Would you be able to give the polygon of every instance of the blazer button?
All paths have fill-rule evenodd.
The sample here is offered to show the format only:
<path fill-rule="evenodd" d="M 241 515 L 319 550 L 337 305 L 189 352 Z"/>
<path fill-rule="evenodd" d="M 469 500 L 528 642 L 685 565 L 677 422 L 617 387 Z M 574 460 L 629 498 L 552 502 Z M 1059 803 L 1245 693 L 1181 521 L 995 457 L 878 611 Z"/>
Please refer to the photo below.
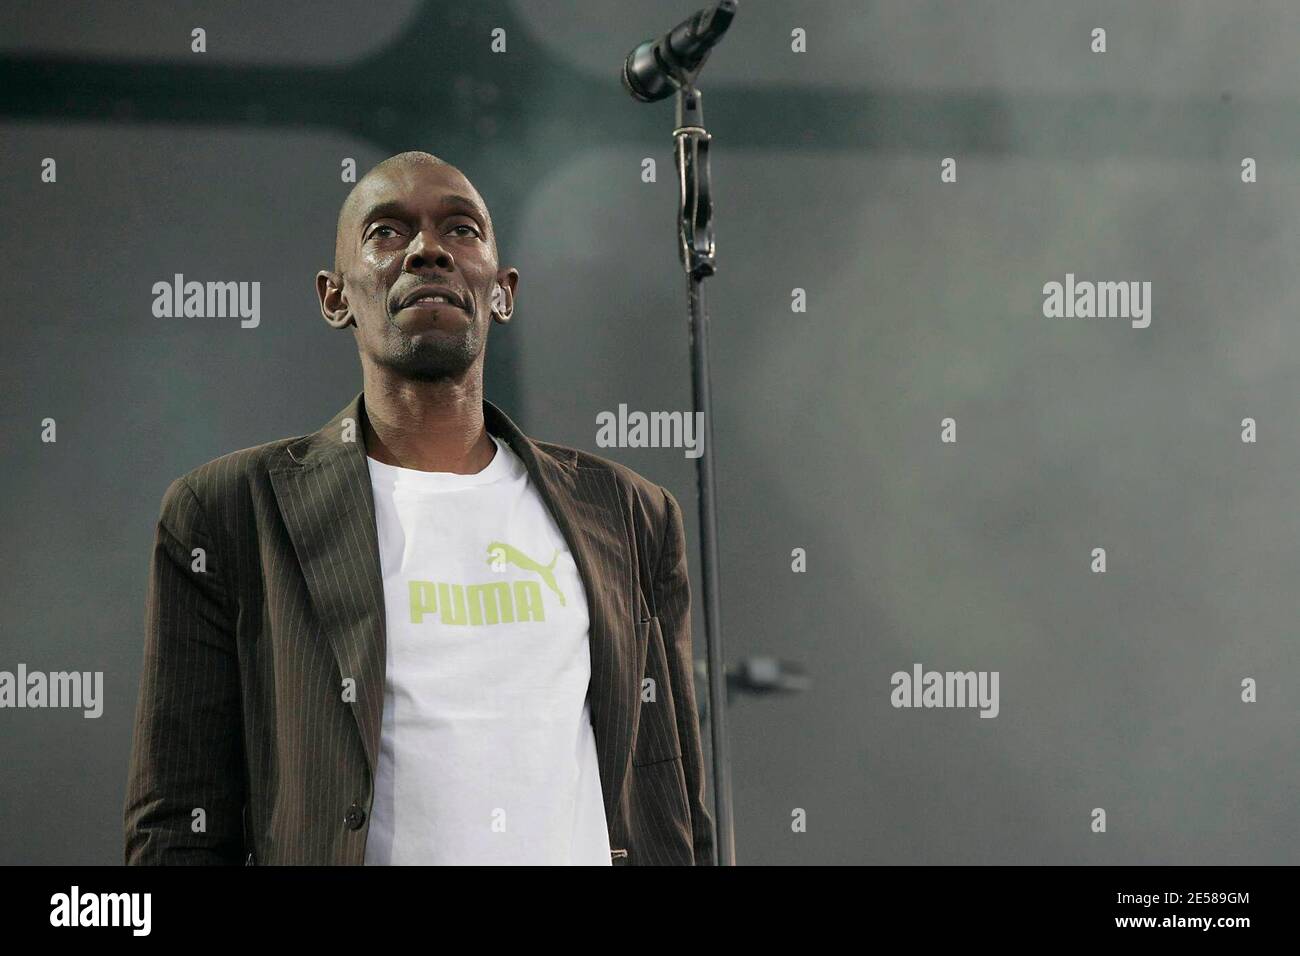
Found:
<path fill-rule="evenodd" d="M 353 831 L 359 830 L 365 824 L 366 814 L 364 808 L 358 803 L 354 802 L 347 811 L 344 820 L 345 824 Z"/>

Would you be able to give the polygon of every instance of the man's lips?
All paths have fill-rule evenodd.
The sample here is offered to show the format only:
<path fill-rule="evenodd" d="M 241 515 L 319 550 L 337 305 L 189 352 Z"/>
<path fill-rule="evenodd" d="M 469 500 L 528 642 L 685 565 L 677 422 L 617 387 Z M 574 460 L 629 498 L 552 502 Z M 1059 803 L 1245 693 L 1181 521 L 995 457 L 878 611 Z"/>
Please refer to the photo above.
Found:
<path fill-rule="evenodd" d="M 449 306 L 468 311 L 464 297 L 454 291 L 444 287 L 426 286 L 415 290 L 407 295 L 400 301 L 399 310 L 412 307 L 425 308 L 431 308 L 443 306 Z"/>

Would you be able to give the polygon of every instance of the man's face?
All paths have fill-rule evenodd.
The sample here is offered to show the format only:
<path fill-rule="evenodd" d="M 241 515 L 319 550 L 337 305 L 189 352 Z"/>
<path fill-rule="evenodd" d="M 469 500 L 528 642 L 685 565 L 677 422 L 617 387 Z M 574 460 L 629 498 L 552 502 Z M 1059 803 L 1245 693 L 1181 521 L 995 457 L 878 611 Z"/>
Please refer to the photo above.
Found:
<path fill-rule="evenodd" d="M 448 165 L 407 164 L 370 173 L 349 201 L 339 239 L 341 291 L 318 277 L 318 290 L 327 319 L 336 326 L 353 324 L 362 358 L 411 379 L 432 380 L 462 376 L 482 356 L 494 310 L 499 321 L 507 321 L 513 306 L 513 294 L 518 275 L 514 269 L 499 270 L 489 216 L 479 193 L 458 170 Z M 493 302 L 497 286 L 505 286 Z"/>

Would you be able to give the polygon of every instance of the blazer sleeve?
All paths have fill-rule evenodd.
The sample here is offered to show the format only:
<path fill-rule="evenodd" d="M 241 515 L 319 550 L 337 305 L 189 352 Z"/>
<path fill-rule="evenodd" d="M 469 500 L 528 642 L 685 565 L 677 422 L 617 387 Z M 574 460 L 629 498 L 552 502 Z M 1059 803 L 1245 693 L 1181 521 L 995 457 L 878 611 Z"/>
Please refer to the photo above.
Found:
<path fill-rule="evenodd" d="M 673 495 L 661 487 L 665 498 L 665 523 L 660 538 L 660 551 L 654 576 L 654 598 L 667 657 L 690 810 L 695 865 L 713 865 L 713 819 L 706 805 L 704 766 L 700 727 L 696 706 L 691 628 L 689 577 L 681 509 Z"/>
<path fill-rule="evenodd" d="M 126 864 L 237 864 L 243 862 L 243 813 L 245 796 L 239 675 L 231 597 L 221 571 L 227 560 L 218 551 L 201 504 L 183 477 L 171 483 L 164 496 L 150 564 L 143 667 L 136 714 L 124 812 Z M 203 548 L 206 569 L 194 570 L 196 548 Z"/>

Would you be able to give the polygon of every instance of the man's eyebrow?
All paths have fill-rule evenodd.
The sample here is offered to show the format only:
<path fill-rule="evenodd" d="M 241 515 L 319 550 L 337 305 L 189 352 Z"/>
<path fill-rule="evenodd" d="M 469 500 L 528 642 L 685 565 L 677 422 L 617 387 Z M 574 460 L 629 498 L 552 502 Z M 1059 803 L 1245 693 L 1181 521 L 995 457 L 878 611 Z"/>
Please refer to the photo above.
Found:
<path fill-rule="evenodd" d="M 382 218 L 402 218 L 408 215 L 408 208 L 401 200 L 385 200 L 374 204 L 366 210 L 360 220 L 363 228 L 374 220 Z M 462 207 L 483 220 L 487 221 L 486 211 L 475 201 L 469 197 L 458 194 L 452 194 L 442 198 L 443 204 Z"/>

